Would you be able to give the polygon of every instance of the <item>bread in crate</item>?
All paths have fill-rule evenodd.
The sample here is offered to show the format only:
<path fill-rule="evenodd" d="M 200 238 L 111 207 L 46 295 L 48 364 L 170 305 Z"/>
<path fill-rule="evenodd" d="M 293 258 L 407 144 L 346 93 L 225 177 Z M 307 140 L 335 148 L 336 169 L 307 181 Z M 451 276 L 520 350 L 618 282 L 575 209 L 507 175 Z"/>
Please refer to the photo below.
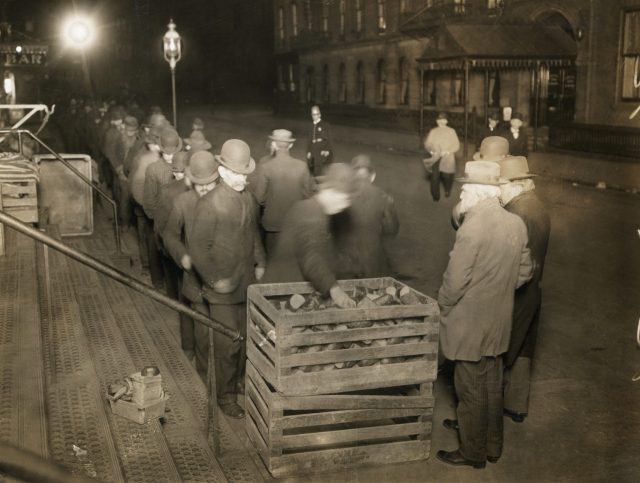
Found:
<path fill-rule="evenodd" d="M 248 297 L 247 357 L 268 382 L 278 391 L 287 395 L 303 395 L 335 393 L 364 389 L 415 384 L 436 380 L 437 370 L 439 311 L 436 301 L 389 277 L 382 278 L 340 281 L 342 288 L 360 301 L 358 308 L 346 309 L 332 307 L 330 300 L 318 299 L 311 284 L 305 282 L 255 285 L 249 286 Z M 293 295 L 301 295 L 306 301 L 296 308 L 301 300 Z M 390 305 L 378 305 L 382 296 Z"/>
<path fill-rule="evenodd" d="M 393 463 L 425 459 L 429 457 L 434 400 L 432 392 L 432 383 L 424 383 L 418 387 L 400 387 L 383 390 L 370 390 L 347 394 L 304 396 L 282 396 L 264 379 L 251 362 L 247 362 L 245 404 L 247 414 L 245 422 L 248 435 L 271 474 L 276 477 L 315 472 L 322 472 L 363 465 Z"/>

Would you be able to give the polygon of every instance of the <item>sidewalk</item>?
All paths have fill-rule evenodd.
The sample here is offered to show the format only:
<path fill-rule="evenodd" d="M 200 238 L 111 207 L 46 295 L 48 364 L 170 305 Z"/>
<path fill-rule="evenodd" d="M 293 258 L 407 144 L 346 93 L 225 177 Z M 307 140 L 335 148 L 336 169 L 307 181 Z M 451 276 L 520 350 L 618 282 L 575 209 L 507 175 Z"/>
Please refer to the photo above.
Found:
<path fill-rule="evenodd" d="M 640 191 L 640 160 L 617 158 L 608 159 L 604 156 L 578 152 L 550 150 L 530 153 L 528 158 L 531 171 L 540 175 L 583 184 L 627 191 L 635 193 Z M 390 151 L 413 156 L 422 156 L 421 138 L 415 133 L 353 127 L 332 123 L 332 136 L 337 141 L 372 146 L 379 150 Z M 240 118 L 243 124 L 261 126 L 265 132 L 265 137 L 272 129 L 287 128 L 293 132 L 299 143 L 306 143 L 311 121 L 277 116 L 264 109 L 256 108 L 240 108 L 222 107 L 215 110 L 213 117 L 222 121 L 237 122 Z M 474 145 L 470 144 L 468 150 L 469 159 L 475 150 Z"/>

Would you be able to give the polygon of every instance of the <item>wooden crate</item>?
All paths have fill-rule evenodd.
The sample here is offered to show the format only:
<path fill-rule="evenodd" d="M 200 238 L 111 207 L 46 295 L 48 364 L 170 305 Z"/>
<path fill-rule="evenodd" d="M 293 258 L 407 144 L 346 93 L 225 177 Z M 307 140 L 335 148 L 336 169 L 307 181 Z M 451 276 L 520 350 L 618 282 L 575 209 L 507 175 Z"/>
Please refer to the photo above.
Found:
<path fill-rule="evenodd" d="M 371 391 L 367 393 L 308 396 L 282 396 L 263 378 L 252 364 L 247 362 L 245 391 L 246 427 L 248 435 L 268 470 L 275 477 L 314 472 L 323 472 L 364 465 L 394 463 L 420 460 L 429 458 L 434 399 L 432 393 L 433 383 L 424 383 L 414 390 L 415 395 L 408 395 L 397 392 L 400 388 L 384 391 Z"/>
<path fill-rule="evenodd" d="M 297 293 L 304 294 L 314 292 L 310 283 L 295 283 L 252 285 L 248 290 L 247 357 L 267 381 L 283 395 L 297 395 L 327 394 L 375 388 L 416 384 L 435 380 L 437 375 L 439 309 L 436 301 L 413 290 L 420 303 L 413 305 L 397 305 L 348 309 L 332 308 L 319 311 L 294 313 L 278 310 L 269 298 Z M 339 281 L 340 285 L 348 292 L 359 286 L 376 290 L 392 285 L 401 290 L 405 285 L 391 278 L 368 279 Z M 395 321 L 398 325 L 361 328 L 345 328 L 356 321 Z M 335 364 L 351 364 L 355 361 L 371 361 L 378 360 L 374 365 L 337 368 Z M 408 343 L 392 343 L 383 347 L 376 347 L 376 342 L 406 340 Z M 374 341 L 370 345 L 361 347 L 347 347 L 358 341 Z M 327 350 L 303 353 L 309 346 L 321 346 Z M 299 327 L 312 327 L 312 332 L 297 333 Z M 303 372 L 322 366 L 326 368 L 318 372 Z M 326 330 L 337 325 L 341 324 L 341 330 Z"/>
<path fill-rule="evenodd" d="M 21 181 L 1 181 L 1 195 L 2 199 L 1 206 L 7 213 L 26 223 L 36 223 L 38 219 L 37 183 L 35 179 Z"/>

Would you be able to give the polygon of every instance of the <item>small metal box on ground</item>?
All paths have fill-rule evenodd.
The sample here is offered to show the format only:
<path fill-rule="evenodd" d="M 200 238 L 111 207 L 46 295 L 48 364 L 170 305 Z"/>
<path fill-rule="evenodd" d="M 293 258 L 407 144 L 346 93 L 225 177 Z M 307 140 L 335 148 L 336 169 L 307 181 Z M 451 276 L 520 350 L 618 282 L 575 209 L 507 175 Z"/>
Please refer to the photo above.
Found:
<path fill-rule="evenodd" d="M 282 396 L 263 378 L 252 364 L 247 362 L 245 400 L 247 433 L 268 470 L 275 477 L 317 472 L 333 471 L 344 468 L 375 464 L 396 463 L 429 458 L 434 400 L 433 395 L 433 383 L 424 383 L 417 387 L 360 391 L 356 393 L 309 396 Z M 414 391 L 407 393 L 408 388 Z"/>
<path fill-rule="evenodd" d="M 164 416 L 167 397 L 163 396 L 162 398 L 147 406 L 143 407 L 132 401 L 121 400 L 113 401 L 109 401 L 113 413 L 138 423 L 141 424 L 151 420 L 160 418 Z"/>

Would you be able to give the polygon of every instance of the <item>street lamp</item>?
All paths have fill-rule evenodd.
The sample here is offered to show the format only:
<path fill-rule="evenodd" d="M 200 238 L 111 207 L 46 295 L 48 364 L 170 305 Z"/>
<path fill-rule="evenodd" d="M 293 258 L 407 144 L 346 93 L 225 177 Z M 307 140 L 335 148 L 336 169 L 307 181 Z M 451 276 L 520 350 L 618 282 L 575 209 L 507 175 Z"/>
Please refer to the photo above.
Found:
<path fill-rule="evenodd" d="M 79 16 L 74 16 L 67 19 L 63 26 L 63 36 L 67 46 L 79 49 L 84 49 L 92 43 L 94 39 L 95 28 L 91 19 L 87 17 Z"/>
<path fill-rule="evenodd" d="M 169 30 L 165 34 L 163 38 L 163 42 L 164 58 L 169 64 L 171 72 L 172 90 L 173 114 L 173 125 L 177 128 L 176 88 L 175 85 L 175 68 L 182 55 L 181 46 L 181 38 L 177 31 L 175 30 L 176 26 L 172 19 L 168 25 Z"/>

